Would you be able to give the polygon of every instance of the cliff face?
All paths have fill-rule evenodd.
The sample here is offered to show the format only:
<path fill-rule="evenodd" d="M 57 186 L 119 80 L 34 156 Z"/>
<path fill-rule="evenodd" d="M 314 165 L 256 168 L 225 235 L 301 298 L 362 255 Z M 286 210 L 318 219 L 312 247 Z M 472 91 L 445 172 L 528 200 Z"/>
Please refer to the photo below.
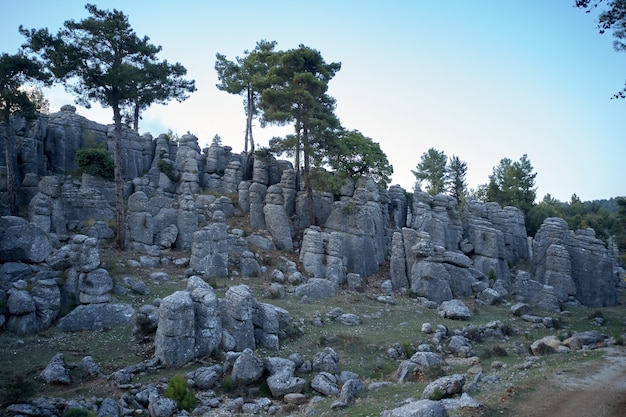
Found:
<path fill-rule="evenodd" d="M 486 302 L 495 302 L 520 288 L 550 285 L 558 302 L 600 306 L 617 303 L 613 258 L 591 231 L 570 232 L 563 221 L 548 219 L 537 234 L 534 244 L 529 246 L 522 212 L 515 208 L 468 200 L 461 214 L 456 199 L 443 195 L 432 196 L 416 190 L 410 208 L 405 190 L 398 186 L 382 189 L 370 177 L 346 182 L 339 195 L 314 191 L 315 225 L 311 225 L 306 195 L 298 190 L 296 173 L 290 162 L 255 158 L 251 161 L 243 155 L 233 154 L 230 147 L 214 144 L 202 150 L 195 136 L 188 134 L 173 143 L 164 134 L 155 139 L 124 128 L 122 142 L 124 189 L 128 203 L 126 235 L 130 249 L 150 254 L 165 249 L 191 251 L 196 274 L 224 274 L 231 246 L 224 220 L 239 212 L 247 215 L 251 229 L 267 233 L 276 249 L 287 251 L 298 250 L 305 274 L 312 279 L 325 279 L 341 286 L 351 273 L 366 277 L 377 273 L 389 261 L 390 283 L 395 290 L 411 292 L 439 303 L 457 297 L 477 297 Z M 61 241 L 80 233 L 106 240 L 114 234 L 107 224 L 114 219 L 112 184 L 87 175 L 76 178 L 75 152 L 80 148 L 99 145 L 112 149 L 112 127 L 98 124 L 76 114 L 73 106 L 65 106 L 61 112 L 41 117 L 29 127 L 16 123 L 18 158 L 19 201 L 31 224 Z M 516 285 L 510 269 L 521 261 L 532 258 L 532 276 L 524 276 L 523 285 Z M 0 194 L 6 191 L 6 185 L 0 181 Z M 218 240 L 212 228 L 221 231 Z M 0 202 L 0 214 L 7 209 Z"/>

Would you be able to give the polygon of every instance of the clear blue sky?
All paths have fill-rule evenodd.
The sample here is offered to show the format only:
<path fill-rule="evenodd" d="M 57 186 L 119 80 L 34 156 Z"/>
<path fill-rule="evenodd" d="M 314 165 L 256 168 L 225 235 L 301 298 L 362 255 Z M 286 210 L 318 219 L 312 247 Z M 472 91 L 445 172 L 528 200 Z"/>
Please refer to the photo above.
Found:
<path fill-rule="evenodd" d="M 538 200 L 548 193 L 564 202 L 575 192 L 583 201 L 626 195 L 626 100 L 609 100 L 626 82 L 626 54 L 613 52 L 611 34 L 597 35 L 594 16 L 573 7 L 574 0 L 474 1 L 359 1 L 355 0 L 275 1 L 136 0 L 132 1 L 93 1 L 99 8 L 123 10 L 139 36 L 148 35 L 153 43 L 163 47 L 160 58 L 184 64 L 199 90 L 187 101 L 148 109 L 139 130 L 157 135 L 172 130 L 180 135 L 189 131 L 199 137 L 200 145 L 210 144 L 215 133 L 236 152 L 242 152 L 245 121 L 241 97 L 216 90 L 215 53 L 220 52 L 232 59 L 253 48 L 259 39 L 275 40 L 282 51 L 303 44 L 319 50 L 327 62 L 342 62 L 342 68 L 331 82 L 329 92 L 337 101 L 337 113 L 344 127 L 358 130 L 379 143 L 394 168 L 393 181 L 411 192 L 416 181 L 411 171 L 431 146 L 467 161 L 470 188 L 487 182 L 493 167 L 505 156 L 515 161 L 527 154 L 537 174 Z M 0 52 L 15 53 L 23 40 L 17 29 L 21 23 L 27 28 L 48 28 L 55 33 L 67 19 L 79 20 L 87 16 L 83 1 L 0 0 L 4 24 L 0 25 Z M 78 106 L 78 113 L 102 123 L 110 123 L 113 113 L 95 103 L 91 111 Z M 262 147 L 273 135 L 291 133 L 292 128 L 255 128 L 256 143 Z M 74 100 L 59 87 L 48 92 L 52 111 Z"/>

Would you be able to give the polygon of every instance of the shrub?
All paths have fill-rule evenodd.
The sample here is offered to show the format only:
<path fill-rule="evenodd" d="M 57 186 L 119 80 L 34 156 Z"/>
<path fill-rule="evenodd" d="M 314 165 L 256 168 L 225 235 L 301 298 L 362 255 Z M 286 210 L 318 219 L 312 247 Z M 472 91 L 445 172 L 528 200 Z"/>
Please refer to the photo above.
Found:
<path fill-rule="evenodd" d="M 91 411 L 79 408 L 69 408 L 63 413 L 63 417 L 95 417 L 98 415 L 93 411 Z"/>
<path fill-rule="evenodd" d="M 176 179 L 175 177 L 173 165 L 168 160 L 164 159 L 159 159 L 157 162 L 157 166 L 159 170 L 167 176 L 170 180 L 175 181 Z"/>
<path fill-rule="evenodd" d="M 33 382 L 24 376 L 22 375 L 14 375 L 0 390 L 0 405 L 3 407 L 7 407 L 8 405 L 27 402 L 30 397 L 35 394 L 35 390 Z"/>
<path fill-rule="evenodd" d="M 193 393 L 189 390 L 187 382 L 184 376 L 180 374 L 173 375 L 170 380 L 167 388 L 164 393 L 165 396 L 176 401 L 180 409 L 185 410 L 189 410 L 193 407 L 197 400 Z"/>
<path fill-rule="evenodd" d="M 409 342 L 403 342 L 401 345 L 402 352 L 404 356 L 408 359 L 410 359 L 413 355 L 414 353 L 412 344 Z"/>
<path fill-rule="evenodd" d="M 85 148 L 77 150 L 75 154 L 75 161 L 77 164 L 81 173 L 85 173 L 108 180 L 114 180 L 114 162 L 110 154 L 103 148 L 98 147 L 96 148 Z"/>

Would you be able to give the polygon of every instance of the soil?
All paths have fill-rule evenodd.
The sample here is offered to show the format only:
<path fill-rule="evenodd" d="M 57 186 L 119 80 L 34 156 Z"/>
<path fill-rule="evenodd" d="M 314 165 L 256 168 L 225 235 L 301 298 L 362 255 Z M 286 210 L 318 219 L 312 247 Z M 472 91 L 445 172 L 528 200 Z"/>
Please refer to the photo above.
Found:
<path fill-rule="evenodd" d="M 509 416 L 513 417 L 626 417 L 626 350 L 622 347 L 607 348 L 603 358 L 571 371 L 557 373 L 538 388 L 533 390 L 523 399 L 517 401 Z"/>

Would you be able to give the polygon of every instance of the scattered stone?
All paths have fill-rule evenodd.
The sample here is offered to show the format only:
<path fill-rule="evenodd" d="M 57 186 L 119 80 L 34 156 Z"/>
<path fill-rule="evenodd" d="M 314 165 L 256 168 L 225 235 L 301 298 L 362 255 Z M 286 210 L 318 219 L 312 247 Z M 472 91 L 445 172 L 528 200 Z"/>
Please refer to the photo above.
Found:
<path fill-rule="evenodd" d="M 39 376 L 45 383 L 52 384 L 64 384 L 66 385 L 71 383 L 69 372 L 65 363 L 63 353 L 56 353 L 51 360 L 47 365 L 45 369 L 41 372 Z"/>
<path fill-rule="evenodd" d="M 448 417 L 448 413 L 442 401 L 423 400 L 410 402 L 407 404 L 391 410 L 386 410 L 381 413 L 381 417 Z"/>
<path fill-rule="evenodd" d="M 469 308 L 462 301 L 457 299 L 442 302 L 438 309 L 438 313 L 440 317 L 444 318 L 462 320 L 466 320 L 472 317 Z"/>
<path fill-rule="evenodd" d="M 422 399 L 439 400 L 443 398 L 449 398 L 461 393 L 465 382 L 465 378 L 464 375 L 458 374 L 446 376 L 437 379 L 427 385 L 422 394 Z"/>

